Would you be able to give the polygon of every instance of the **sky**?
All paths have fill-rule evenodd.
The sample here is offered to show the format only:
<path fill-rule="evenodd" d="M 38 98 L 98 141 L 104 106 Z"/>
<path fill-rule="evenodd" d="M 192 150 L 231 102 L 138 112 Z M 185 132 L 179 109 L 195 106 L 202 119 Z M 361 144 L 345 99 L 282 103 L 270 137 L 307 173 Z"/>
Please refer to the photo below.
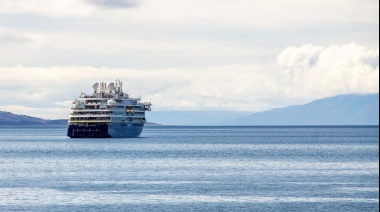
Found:
<path fill-rule="evenodd" d="M 111 82 L 119 79 L 124 82 L 124 90 L 132 96 L 141 96 L 143 101 L 153 103 L 152 111 L 174 110 L 260 111 L 309 102 L 316 99 L 350 93 L 379 93 L 379 0 L 284 0 L 280 1 L 266 0 L 76 0 L 55 1 L 47 0 L 0 0 L 0 111 L 6 111 L 49 119 L 67 118 L 71 102 L 83 92 L 92 93 L 92 82 Z"/>

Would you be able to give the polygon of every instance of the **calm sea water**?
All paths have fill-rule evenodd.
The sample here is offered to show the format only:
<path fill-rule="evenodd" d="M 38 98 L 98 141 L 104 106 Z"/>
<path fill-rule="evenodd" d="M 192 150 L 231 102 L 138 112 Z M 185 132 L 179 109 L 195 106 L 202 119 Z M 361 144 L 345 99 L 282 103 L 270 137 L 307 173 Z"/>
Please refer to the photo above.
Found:
<path fill-rule="evenodd" d="M 29 211 L 379 211 L 379 127 L 145 127 L 140 138 L 126 139 L 71 139 L 65 136 L 66 128 L 0 128 L 0 211 L 24 210 Z"/>

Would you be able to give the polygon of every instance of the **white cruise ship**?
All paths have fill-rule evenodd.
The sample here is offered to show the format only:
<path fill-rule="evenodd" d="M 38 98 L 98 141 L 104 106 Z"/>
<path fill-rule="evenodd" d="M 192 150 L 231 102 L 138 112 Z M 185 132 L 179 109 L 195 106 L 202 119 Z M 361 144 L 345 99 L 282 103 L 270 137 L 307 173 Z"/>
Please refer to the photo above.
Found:
<path fill-rule="evenodd" d="M 151 110 L 151 102 L 140 102 L 141 98 L 139 97 L 131 97 L 126 93 L 123 92 L 121 80 L 116 80 L 115 83 L 111 82 L 107 84 L 103 82 L 93 84 L 93 93 L 89 95 L 82 93 L 79 98 L 74 100 L 72 105 L 68 123 L 67 136 L 74 138 L 100 138 L 115 137 L 119 138 L 126 137 L 137 137 L 141 134 L 145 121 L 146 123 L 145 112 Z"/>

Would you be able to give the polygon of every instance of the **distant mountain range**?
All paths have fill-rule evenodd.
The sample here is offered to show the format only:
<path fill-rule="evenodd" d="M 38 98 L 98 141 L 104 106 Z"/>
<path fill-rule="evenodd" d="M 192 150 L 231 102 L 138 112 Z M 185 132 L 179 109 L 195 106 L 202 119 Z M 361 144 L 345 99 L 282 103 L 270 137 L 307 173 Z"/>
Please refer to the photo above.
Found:
<path fill-rule="evenodd" d="M 356 94 L 349 94 L 316 100 L 307 104 L 291 106 L 255 113 L 240 111 L 153 111 L 146 113 L 147 119 L 150 122 L 146 125 L 158 125 L 154 123 L 165 125 L 186 125 L 199 126 L 216 125 L 235 126 L 240 125 L 244 126 L 273 125 L 379 125 L 379 94 L 360 95 Z M 49 120 L 23 115 L 18 115 L 8 112 L 0 111 L 0 126 L 16 126 L 39 125 L 45 126 L 54 125 L 67 125 L 67 119 L 53 120 Z"/>
<path fill-rule="evenodd" d="M 342 95 L 313 101 L 307 104 L 285 107 L 262 112 L 254 113 L 248 116 L 232 119 L 220 124 L 237 125 L 379 125 L 379 94 L 362 95 L 354 94 Z"/>
<path fill-rule="evenodd" d="M 316 100 L 307 104 L 284 107 L 256 113 L 248 112 L 224 111 L 153 111 L 146 115 L 148 120 L 165 125 L 239 125 L 247 126 L 250 125 L 254 126 L 261 125 L 379 125 L 379 94 L 360 95 L 358 94 L 349 94 L 347 95 L 341 95 L 333 97 Z"/>
<path fill-rule="evenodd" d="M 252 114 L 252 112 L 236 111 L 191 111 L 181 110 L 175 111 L 177 110 L 171 111 L 154 111 L 154 107 L 151 112 L 146 113 L 147 120 L 165 125 L 192 125 L 196 126 L 209 125 L 219 125 L 227 120 Z"/>

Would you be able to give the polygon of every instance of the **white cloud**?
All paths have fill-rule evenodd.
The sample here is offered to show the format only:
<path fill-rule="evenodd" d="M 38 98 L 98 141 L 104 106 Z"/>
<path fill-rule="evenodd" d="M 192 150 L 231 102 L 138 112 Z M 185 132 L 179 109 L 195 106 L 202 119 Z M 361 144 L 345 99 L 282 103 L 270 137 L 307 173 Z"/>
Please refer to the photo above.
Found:
<path fill-rule="evenodd" d="M 174 63 L 176 58 L 192 62 L 197 58 L 201 60 L 206 58 L 223 59 L 231 60 L 242 57 L 253 57 L 263 55 L 268 55 L 274 51 L 269 48 L 261 47 L 250 48 L 250 46 L 238 45 L 228 42 L 209 40 L 192 40 L 192 38 L 173 38 L 137 35 L 132 33 L 127 35 L 123 34 L 113 35 L 106 35 L 101 33 L 97 34 L 77 32 L 57 33 L 48 31 L 43 33 L 21 32 L 16 30 L 0 29 L 0 65 L 11 66 L 22 64 L 24 65 L 37 64 L 41 66 L 45 66 L 50 64 L 64 66 L 68 64 L 80 65 L 92 62 L 92 66 L 97 66 L 96 62 L 103 64 L 121 66 L 125 66 L 135 59 L 143 57 L 151 63 L 141 63 L 140 67 L 155 62 L 156 64 L 163 60 Z"/>
<path fill-rule="evenodd" d="M 21 64 L 27 66 L 89 66 L 132 67 L 136 69 L 178 67 L 178 68 L 223 66 L 237 64 L 245 64 L 272 60 L 281 49 L 289 45 L 299 46 L 304 43 L 314 43 L 321 46 L 333 43 L 341 44 L 353 41 L 374 48 L 378 45 L 378 1 L 336 0 L 304 1 L 300 0 L 264 1 L 238 0 L 234 1 L 218 0 L 69 0 L 61 1 L 38 0 L 0 0 L 0 17 L 3 22 L 0 31 L 0 66 L 13 66 Z"/>
<path fill-rule="evenodd" d="M 21 47 L 26 46 L 30 48 L 39 49 L 41 49 L 47 46 L 49 42 L 49 36 L 39 33 L 22 33 L 5 29 L 0 27 L 0 50 L 5 49 L 12 49 Z"/>
<path fill-rule="evenodd" d="M 277 62 L 280 67 L 281 67 L 284 72 L 285 70 L 288 74 L 289 73 L 297 71 L 302 71 L 306 69 L 309 69 L 317 63 L 319 58 L 318 57 L 319 53 L 323 50 L 323 47 L 317 46 L 311 45 L 313 44 L 309 44 L 299 47 L 291 46 L 286 48 L 282 52 L 277 58 Z"/>
<path fill-rule="evenodd" d="M 288 95 L 303 96 L 305 97 L 311 94 L 320 97 L 329 95 L 333 95 L 345 93 L 355 93 L 378 92 L 379 88 L 379 49 L 375 50 L 370 50 L 363 46 L 353 43 L 342 45 L 332 45 L 326 48 L 310 45 L 306 45 L 299 47 L 287 47 L 278 57 L 278 63 L 285 73 L 290 73 L 291 78 L 289 78 L 293 86 L 288 89 Z"/>
<path fill-rule="evenodd" d="M 147 70 L 120 69 L 85 67 L 65 67 L 33 68 L 18 66 L 11 68 L 0 68 L 0 87 L 3 96 L 0 109 L 12 111 L 15 104 L 21 106 L 16 110 L 21 110 L 25 107 L 36 108 L 41 108 L 59 113 L 61 119 L 66 117 L 67 104 L 82 92 L 90 93 L 92 82 L 99 81 L 109 82 L 118 78 L 125 82 L 125 91 L 135 96 L 141 94 L 143 101 L 152 101 L 154 110 L 189 109 L 197 110 L 206 109 L 258 111 L 294 104 L 303 103 L 319 98 L 348 93 L 374 93 L 379 91 L 379 66 L 378 62 L 379 50 L 372 50 L 354 43 L 349 43 L 344 45 L 333 45 L 326 47 L 315 46 L 310 44 L 298 47 L 287 47 L 278 57 L 278 64 L 241 64 L 203 69 L 169 69 Z M 41 115 L 38 109 L 30 109 L 30 113 Z M 53 113 L 47 113 L 40 117 L 49 118 Z"/>
<path fill-rule="evenodd" d="M 2 0 L 0 2 L 1 5 L 0 10 L 1 13 L 18 13 L 16 14 L 28 13 L 48 16 L 56 18 L 61 17 L 84 17 L 89 15 L 95 12 L 93 8 L 84 3 L 84 1 L 78 0 L 53 1 L 45 0 L 16 0 L 12 1 Z"/>
<path fill-rule="evenodd" d="M 228 1 L 224 0 L 178 0 L 174 1 L 170 0 L 143 0 L 139 1 L 127 0 L 69 0 L 61 1 L 39 0 L 0 0 L 0 13 L 29 13 L 49 16 L 54 18 L 61 17 L 97 17 L 128 21 L 140 21 L 158 23 L 195 24 L 206 24 L 214 27 L 224 25 L 234 26 L 239 25 L 252 26 L 268 28 L 286 28 L 308 24 L 309 25 L 320 24 L 360 22 L 378 23 L 379 1 L 365 0 L 361 1 L 351 0 L 336 0 L 332 1 L 328 0 L 311 1 L 295 0 L 277 1 L 271 0 L 263 1 L 241 0 Z"/>
<path fill-rule="evenodd" d="M 174 2 L 170 0 L 145 0 L 140 11 L 132 11 L 126 15 L 135 19 L 152 20 L 175 23 L 208 23 L 231 25 L 244 25 L 268 28 L 287 28 L 306 24 L 311 25 L 318 23 L 347 22 L 351 21 L 378 22 L 378 1 L 372 1 L 339 0 L 331 1 L 326 0 L 314 1 L 291 0 L 283 1 L 275 1 L 271 0 L 267 1 L 238 0 L 231 2 L 232 1 L 210 0 L 206 1 L 202 0 L 179 0 Z"/>

